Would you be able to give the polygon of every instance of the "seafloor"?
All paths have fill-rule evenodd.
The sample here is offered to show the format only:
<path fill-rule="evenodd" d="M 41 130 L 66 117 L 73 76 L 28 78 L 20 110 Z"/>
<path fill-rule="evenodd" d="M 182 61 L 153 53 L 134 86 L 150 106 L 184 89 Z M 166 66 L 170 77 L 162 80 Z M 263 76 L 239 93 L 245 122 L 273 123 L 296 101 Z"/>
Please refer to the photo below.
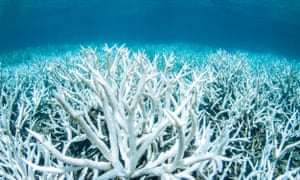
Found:
<path fill-rule="evenodd" d="M 192 44 L 137 44 L 121 45 L 97 43 L 93 44 L 49 46 L 24 49 L 0 54 L 0 179 L 81 179 L 268 179 L 300 179 L 300 61 L 286 59 L 272 54 L 218 49 Z"/>

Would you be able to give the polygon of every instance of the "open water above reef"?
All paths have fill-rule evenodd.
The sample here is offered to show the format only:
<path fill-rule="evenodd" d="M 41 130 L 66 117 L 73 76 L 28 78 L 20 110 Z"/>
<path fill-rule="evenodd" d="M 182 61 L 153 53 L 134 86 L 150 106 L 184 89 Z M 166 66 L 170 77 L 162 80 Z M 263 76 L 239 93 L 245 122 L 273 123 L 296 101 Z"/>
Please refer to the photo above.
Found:
<path fill-rule="evenodd" d="M 0 0 L 0 52 L 5 52 L 17 49 L 37 46 L 74 43 L 78 44 L 88 42 L 122 42 L 129 43 L 133 42 L 144 43 L 175 43 L 179 42 L 204 44 L 212 47 L 228 49 L 238 49 L 250 51 L 272 53 L 294 59 L 300 59 L 300 4 L 298 0 L 288 0 L 284 1 L 276 0 L 258 0 L 254 1 L 246 0 L 242 1 L 236 0 L 191 0 L 185 1 L 181 0 L 113 0 L 109 1 L 97 0 L 19 0 Z"/>

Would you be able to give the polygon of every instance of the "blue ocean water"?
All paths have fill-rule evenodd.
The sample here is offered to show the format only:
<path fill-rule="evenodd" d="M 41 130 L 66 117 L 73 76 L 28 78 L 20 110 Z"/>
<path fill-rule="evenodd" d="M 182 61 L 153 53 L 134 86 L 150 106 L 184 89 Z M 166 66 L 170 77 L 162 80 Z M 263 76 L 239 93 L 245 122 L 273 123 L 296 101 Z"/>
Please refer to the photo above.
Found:
<path fill-rule="evenodd" d="M 165 43 L 182 42 L 203 44 L 219 48 L 269 52 L 300 60 L 300 0 L 242 0 L 127 0 L 112 0 L 108 1 L 100 0 L 0 0 L 0 52 L 8 51 L 21 48 L 51 44 L 72 43 L 78 43 L 99 41 L 103 42 L 108 41 L 114 42 Z"/>

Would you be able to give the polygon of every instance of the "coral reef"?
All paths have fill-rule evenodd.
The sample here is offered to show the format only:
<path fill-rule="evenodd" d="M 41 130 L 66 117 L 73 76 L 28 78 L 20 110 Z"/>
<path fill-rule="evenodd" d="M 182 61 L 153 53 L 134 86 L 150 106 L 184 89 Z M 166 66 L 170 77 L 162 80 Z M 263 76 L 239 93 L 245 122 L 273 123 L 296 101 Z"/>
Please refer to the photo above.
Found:
<path fill-rule="evenodd" d="M 45 179 L 198 179 L 300 179 L 300 113 L 300 78 L 299 64 L 282 61 L 277 61 L 268 65 L 258 64 L 260 58 L 241 53 L 231 53 L 221 50 L 207 55 L 204 63 L 194 58 L 188 66 L 186 61 L 179 63 L 173 53 L 156 55 L 150 58 L 143 52 L 131 52 L 124 46 L 111 46 L 105 45 L 102 50 L 90 48 L 82 48 L 80 56 L 64 57 L 62 61 L 42 62 L 33 68 L 35 73 L 13 75 L 1 67 L 0 122 L 0 177 L 4 179 Z"/>

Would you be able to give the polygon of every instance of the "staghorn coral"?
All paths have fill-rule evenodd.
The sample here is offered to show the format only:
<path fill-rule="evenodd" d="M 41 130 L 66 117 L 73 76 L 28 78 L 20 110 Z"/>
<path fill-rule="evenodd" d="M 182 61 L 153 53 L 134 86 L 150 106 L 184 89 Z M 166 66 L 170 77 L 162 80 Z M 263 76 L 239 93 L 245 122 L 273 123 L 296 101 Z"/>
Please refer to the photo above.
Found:
<path fill-rule="evenodd" d="M 1 129 L 0 176 L 6 179 L 36 178 L 69 179 L 147 179 L 151 178 L 174 179 L 209 179 L 216 178 L 221 179 L 230 178 L 249 179 L 253 178 L 264 179 L 268 178 L 272 179 L 297 178 L 299 171 L 299 129 L 299 94 L 295 94 L 300 85 L 298 72 L 286 65 L 287 69 L 278 74 L 271 71 L 257 71 L 245 54 L 231 54 L 221 50 L 207 56 L 207 65 L 192 68 L 184 64 L 175 67 L 175 55 L 154 56 L 151 60 L 142 52 L 132 53 L 123 46 L 105 46 L 101 52 L 91 48 L 82 48 L 81 56 L 73 56 L 69 63 L 46 63 L 38 68 L 39 75 L 32 78 L 15 78 L 1 72 Z"/>

